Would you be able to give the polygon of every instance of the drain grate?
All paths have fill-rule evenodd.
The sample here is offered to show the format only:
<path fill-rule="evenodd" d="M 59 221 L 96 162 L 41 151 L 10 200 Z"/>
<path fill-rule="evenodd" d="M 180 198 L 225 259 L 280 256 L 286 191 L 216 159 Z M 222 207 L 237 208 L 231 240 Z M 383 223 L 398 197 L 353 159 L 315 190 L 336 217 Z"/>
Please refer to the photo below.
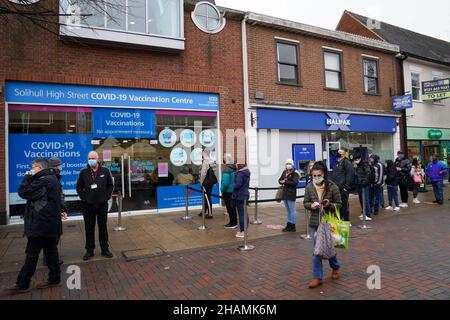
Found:
<path fill-rule="evenodd" d="M 122 251 L 122 255 L 126 260 L 127 261 L 132 261 L 136 260 L 155 256 L 159 256 L 165 254 L 165 252 L 159 247 L 150 247 L 152 248 L 136 249 L 132 250 Z"/>

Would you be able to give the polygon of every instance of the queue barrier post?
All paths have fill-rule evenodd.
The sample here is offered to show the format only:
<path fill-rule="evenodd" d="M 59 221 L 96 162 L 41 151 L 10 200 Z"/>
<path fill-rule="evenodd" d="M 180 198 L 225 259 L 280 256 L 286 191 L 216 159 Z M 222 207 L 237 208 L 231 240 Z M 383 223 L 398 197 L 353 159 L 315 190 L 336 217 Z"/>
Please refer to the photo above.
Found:
<path fill-rule="evenodd" d="M 249 217 L 248 219 L 247 204 L 247 200 L 245 200 L 244 203 L 244 244 L 238 247 L 239 250 L 242 251 L 250 251 L 254 249 L 255 248 L 254 246 L 247 243 L 248 237 L 248 222 L 247 224 Z"/>
<path fill-rule="evenodd" d="M 119 191 L 116 197 L 117 197 L 118 209 L 118 225 L 112 230 L 120 232 L 122 231 L 126 231 L 126 228 L 122 226 L 122 196 L 120 191 Z"/>
<path fill-rule="evenodd" d="M 188 220 L 192 220 L 192 218 L 189 214 L 189 187 L 190 186 L 186 185 L 185 190 L 185 214 L 181 219 L 186 221 Z"/>
<path fill-rule="evenodd" d="M 363 212 L 363 220 L 362 225 L 358 226 L 361 229 L 371 229 L 372 227 L 367 225 L 366 222 L 366 192 L 365 188 L 362 188 L 362 194 Z"/>
<path fill-rule="evenodd" d="M 308 210 L 306 208 L 305 211 L 305 217 L 306 229 L 306 233 L 305 235 L 301 235 L 300 238 L 304 240 L 310 240 L 312 239 L 309 232 L 309 226 L 310 214 Z"/>
<path fill-rule="evenodd" d="M 207 227 L 205 225 L 205 190 L 203 186 L 202 189 L 202 225 L 197 228 L 200 231 L 206 231 Z"/>
<path fill-rule="evenodd" d="M 258 187 L 255 187 L 255 202 L 254 217 L 254 221 L 252 222 L 251 223 L 255 225 L 261 225 L 262 223 L 262 221 L 258 219 Z"/>

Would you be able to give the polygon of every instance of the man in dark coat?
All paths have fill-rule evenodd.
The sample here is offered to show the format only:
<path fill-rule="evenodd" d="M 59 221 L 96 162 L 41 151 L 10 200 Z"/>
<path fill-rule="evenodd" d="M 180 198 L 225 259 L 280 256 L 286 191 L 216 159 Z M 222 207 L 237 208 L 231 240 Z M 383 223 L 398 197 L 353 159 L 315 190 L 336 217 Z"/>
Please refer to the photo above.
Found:
<path fill-rule="evenodd" d="M 357 177 L 357 182 L 358 194 L 361 208 L 365 208 L 366 220 L 372 220 L 371 215 L 371 211 L 370 194 L 369 196 L 370 188 L 370 179 L 371 171 L 370 166 L 367 160 L 363 160 L 361 154 L 356 154 L 354 157 L 354 164 L 356 168 L 355 172 Z M 363 214 L 358 217 L 363 221 Z"/>
<path fill-rule="evenodd" d="M 353 181 L 354 173 L 354 169 L 350 160 L 346 156 L 347 149 L 342 147 L 339 150 L 337 155 L 338 159 L 335 163 L 333 169 L 332 180 L 338 187 L 340 191 L 342 204 L 341 213 L 342 219 L 346 221 L 350 221 L 349 212 L 349 204 L 348 204 L 351 187 Z"/>
<path fill-rule="evenodd" d="M 58 285 L 61 279 L 57 246 L 57 241 L 61 234 L 62 227 L 61 222 L 61 202 L 60 185 L 55 175 L 53 170 L 48 168 L 48 161 L 42 158 L 38 158 L 32 162 L 32 170 L 27 172 L 19 188 L 18 193 L 20 197 L 27 200 L 24 215 L 24 234 L 28 239 L 26 250 L 26 260 L 17 278 L 16 285 L 9 290 L 15 293 L 27 292 L 30 288 L 31 279 L 35 272 L 41 250 L 43 249 L 49 270 L 49 274 L 47 282 L 38 285 L 37 288 L 43 288 L 52 287 Z"/>
<path fill-rule="evenodd" d="M 108 205 L 108 201 L 112 196 L 114 185 L 111 173 L 107 168 L 101 166 L 98 160 L 99 158 L 97 152 L 91 151 L 88 156 L 88 165 L 86 169 L 81 170 L 78 178 L 76 190 L 82 202 L 83 216 L 85 224 L 86 240 L 85 249 L 87 250 L 82 260 L 89 260 L 94 256 L 95 242 L 95 225 L 97 220 L 99 232 L 99 240 L 101 248 L 101 255 L 112 259 L 113 255 L 109 250 L 107 225 Z"/>
<path fill-rule="evenodd" d="M 412 166 L 411 162 L 405 155 L 402 151 L 398 151 L 397 155 L 397 159 L 395 160 L 395 164 L 399 173 L 399 186 L 400 190 L 401 202 L 399 206 L 402 208 L 408 208 L 408 188 L 411 183 L 412 185 L 412 181 L 411 172 Z"/>

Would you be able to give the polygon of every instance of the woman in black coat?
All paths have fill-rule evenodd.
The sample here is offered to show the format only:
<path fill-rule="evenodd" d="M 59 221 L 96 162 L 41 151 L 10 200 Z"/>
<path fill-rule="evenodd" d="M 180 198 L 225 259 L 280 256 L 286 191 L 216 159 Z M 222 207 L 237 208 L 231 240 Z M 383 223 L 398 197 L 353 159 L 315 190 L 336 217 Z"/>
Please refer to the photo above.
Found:
<path fill-rule="evenodd" d="M 287 214 L 287 224 L 283 231 L 284 232 L 296 232 L 296 221 L 297 217 L 296 210 L 297 188 L 300 178 L 299 173 L 295 170 L 294 163 L 292 159 L 288 159 L 286 162 L 286 168 L 283 172 L 278 182 L 282 187 L 282 199 L 284 202 Z"/>

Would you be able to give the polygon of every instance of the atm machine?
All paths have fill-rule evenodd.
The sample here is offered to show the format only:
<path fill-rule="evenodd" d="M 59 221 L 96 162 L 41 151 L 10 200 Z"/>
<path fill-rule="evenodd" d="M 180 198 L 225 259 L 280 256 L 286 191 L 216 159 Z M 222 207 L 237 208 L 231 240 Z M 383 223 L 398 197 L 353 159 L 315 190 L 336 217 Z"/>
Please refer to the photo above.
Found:
<path fill-rule="evenodd" d="M 299 171 L 301 175 L 301 179 L 298 186 L 301 187 L 305 187 L 306 183 L 307 167 L 310 161 L 316 161 L 315 152 L 315 144 L 292 144 L 292 158 L 294 161 L 295 168 Z"/>

